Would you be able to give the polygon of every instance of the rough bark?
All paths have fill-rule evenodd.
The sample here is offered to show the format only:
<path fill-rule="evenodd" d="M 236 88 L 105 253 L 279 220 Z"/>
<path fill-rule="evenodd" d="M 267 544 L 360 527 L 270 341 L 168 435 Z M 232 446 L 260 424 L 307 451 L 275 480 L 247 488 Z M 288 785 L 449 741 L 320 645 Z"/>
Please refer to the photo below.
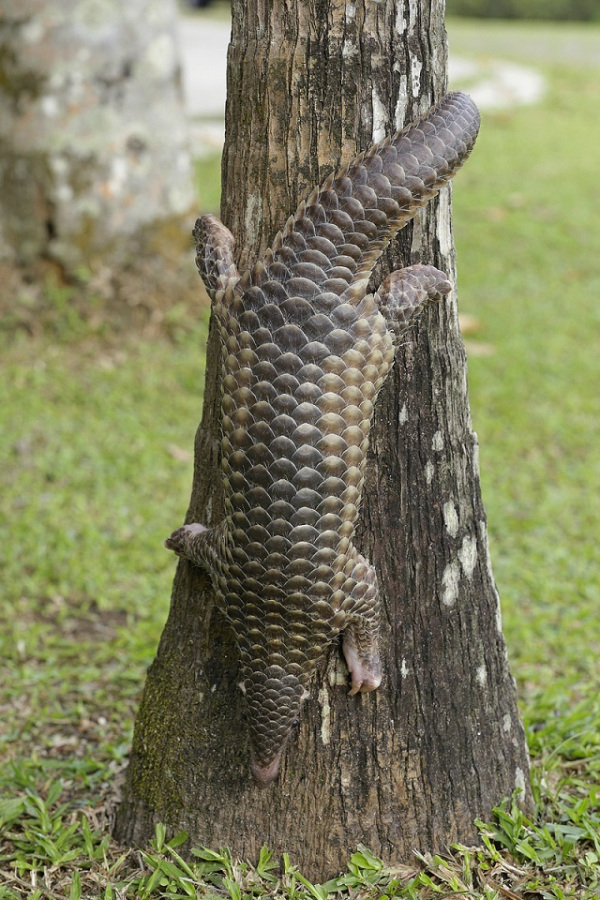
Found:
<path fill-rule="evenodd" d="M 398 351 L 395 368 L 377 404 L 358 544 L 377 567 L 384 604 L 382 647 L 384 682 L 376 693 L 349 697 L 339 646 L 334 646 L 305 706 L 295 736 L 289 743 L 278 780 L 262 793 L 249 778 L 247 742 L 233 641 L 201 570 L 179 563 L 169 619 L 149 675 L 138 717 L 125 795 L 117 820 L 117 835 L 128 842 L 146 842 L 157 820 L 188 831 L 194 844 L 229 845 L 235 854 L 255 858 L 262 844 L 288 853 L 312 879 L 325 879 L 341 869 L 359 841 L 389 860 L 409 859 L 413 849 L 440 850 L 453 841 L 474 841 L 473 820 L 520 786 L 529 802 L 528 759 L 501 628 L 498 597 L 492 575 L 479 484 L 477 442 L 470 423 L 465 358 L 454 305 L 446 303 L 423 318 Z M 237 239 L 242 269 L 265 247 L 305 191 L 360 150 L 430 107 L 445 91 L 446 49 L 441 2 L 362 2 L 279 0 L 275 4 L 235 2 L 230 52 L 222 214 Z M 216 335 L 209 338 L 204 416 L 197 437 L 194 485 L 187 521 L 218 522 L 220 514 L 217 445 L 219 426 Z M 431 262 L 455 276 L 448 189 L 402 233 L 385 265 Z"/>
<path fill-rule="evenodd" d="M 175 4 L 166 0 L 135 0 L 125 4 L 112 0 L 92 3 L 68 0 L 4 0 L 0 22 L 0 263 L 39 272 L 41 260 L 68 281 L 79 276 L 83 267 L 92 273 L 102 267 L 125 267 L 140 255 L 176 243 L 182 248 L 182 223 L 189 218 L 194 199 L 175 33 Z"/>

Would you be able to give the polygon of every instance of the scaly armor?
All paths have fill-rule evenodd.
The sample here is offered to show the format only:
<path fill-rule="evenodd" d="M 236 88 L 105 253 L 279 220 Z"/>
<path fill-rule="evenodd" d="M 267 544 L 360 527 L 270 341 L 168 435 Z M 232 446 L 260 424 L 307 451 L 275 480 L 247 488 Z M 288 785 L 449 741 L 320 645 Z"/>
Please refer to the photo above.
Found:
<path fill-rule="evenodd" d="M 374 402 L 393 362 L 398 337 L 429 301 L 438 301 L 452 289 L 444 274 L 430 265 L 415 265 L 389 274 L 375 295 L 366 293 L 371 271 L 388 242 L 450 179 L 469 156 L 479 129 L 479 114 L 470 97 L 453 92 L 417 122 L 362 154 L 309 195 L 260 261 L 240 279 L 233 258 L 233 236 L 214 216 L 204 216 L 196 222 L 197 264 L 212 298 L 223 344 L 221 465 L 226 518 L 212 529 L 194 522 L 175 531 L 165 545 L 210 572 L 219 602 L 234 631 L 240 655 L 241 683 L 248 709 L 253 773 L 259 784 L 266 785 L 275 778 L 283 748 L 309 689 L 314 670 L 335 637 L 343 631 L 343 651 L 351 674 L 351 693 L 374 690 L 381 681 L 378 647 L 379 603 L 376 570 L 353 546 Z"/>

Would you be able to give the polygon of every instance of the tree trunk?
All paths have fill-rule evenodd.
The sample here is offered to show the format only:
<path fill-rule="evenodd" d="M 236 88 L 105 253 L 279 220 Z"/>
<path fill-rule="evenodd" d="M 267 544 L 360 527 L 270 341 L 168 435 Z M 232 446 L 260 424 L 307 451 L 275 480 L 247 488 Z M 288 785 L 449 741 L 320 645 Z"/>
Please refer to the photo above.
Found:
<path fill-rule="evenodd" d="M 126 4 L 113 0 L 92 3 L 69 0 L 5 0 L 0 18 L 0 265 L 22 272 L 25 281 L 51 274 L 62 284 L 83 281 L 102 271 L 125 269 L 142 257 L 168 256 L 183 250 L 194 198 L 175 32 L 176 10 L 173 0 L 134 0 Z"/>
<path fill-rule="evenodd" d="M 518 787 L 529 804 L 528 757 L 501 629 L 498 597 L 492 575 L 479 484 L 477 442 L 469 420 L 465 359 L 454 302 L 427 313 L 406 337 L 376 408 L 358 539 L 359 548 L 376 566 L 384 604 L 382 646 L 384 681 L 375 693 L 348 697 L 346 669 L 336 643 L 316 680 L 274 784 L 261 792 L 248 776 L 248 749 L 234 643 L 202 571 L 182 561 L 176 575 L 169 619 L 148 678 L 137 722 L 124 799 L 118 814 L 116 836 L 130 842 L 146 842 L 157 820 L 188 831 L 194 845 L 230 846 L 236 855 L 256 858 L 262 845 L 288 853 L 309 877 L 322 880 L 341 870 L 359 841 L 387 859 L 407 860 L 414 849 L 438 851 L 454 841 L 472 842 L 476 836 L 473 822 Z M 446 49 L 442 3 L 410 0 L 347 3 L 337 0 L 240 3 L 233 3 L 233 31 L 229 54 L 227 122 L 222 215 L 236 237 L 241 270 L 262 252 L 304 193 L 360 150 L 417 117 L 443 95 L 446 87 Z M 218 339 L 213 327 L 209 341 L 204 417 L 198 432 L 193 494 L 187 521 L 217 523 L 222 513 L 218 471 Z M 455 277 L 448 188 L 406 227 L 372 280 L 381 281 L 383 270 L 417 262 L 432 263 Z"/>

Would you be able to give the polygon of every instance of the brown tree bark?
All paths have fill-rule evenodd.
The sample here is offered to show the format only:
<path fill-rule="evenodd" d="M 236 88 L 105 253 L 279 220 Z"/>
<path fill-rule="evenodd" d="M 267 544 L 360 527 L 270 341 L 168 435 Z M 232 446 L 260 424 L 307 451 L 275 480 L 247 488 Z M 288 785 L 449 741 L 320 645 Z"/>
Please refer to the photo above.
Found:
<path fill-rule="evenodd" d="M 359 841 L 387 859 L 409 859 L 414 848 L 439 851 L 453 841 L 471 842 L 477 836 L 472 822 L 519 786 L 529 803 L 528 757 L 502 634 L 498 598 L 492 575 L 479 485 L 477 439 L 471 428 L 466 383 L 466 363 L 454 305 L 446 303 L 426 314 L 398 351 L 395 368 L 377 403 L 358 545 L 377 567 L 384 604 L 382 647 L 384 682 L 376 693 L 348 697 L 340 648 L 334 645 L 314 685 L 275 783 L 263 792 L 250 781 L 242 698 L 236 684 L 236 651 L 226 623 L 213 601 L 205 574 L 184 561 L 178 565 L 169 619 L 148 678 L 137 722 L 125 794 L 117 819 L 117 837 L 130 842 L 146 842 L 157 820 L 188 831 L 194 844 L 230 846 L 235 854 L 255 858 L 263 844 L 289 854 L 313 880 L 327 878 L 342 868 Z M 261 253 L 307 190 L 360 150 L 418 116 L 445 93 L 446 49 L 442 3 L 437 0 L 357 0 L 278 0 L 270 2 L 233 2 L 222 215 L 236 237 L 241 270 Z M 221 515 L 217 447 L 219 428 L 217 344 L 214 328 L 209 339 L 204 415 L 197 437 L 194 485 L 187 521 L 216 523 Z M 455 276 L 448 188 L 402 232 L 383 267 L 427 261 Z"/>

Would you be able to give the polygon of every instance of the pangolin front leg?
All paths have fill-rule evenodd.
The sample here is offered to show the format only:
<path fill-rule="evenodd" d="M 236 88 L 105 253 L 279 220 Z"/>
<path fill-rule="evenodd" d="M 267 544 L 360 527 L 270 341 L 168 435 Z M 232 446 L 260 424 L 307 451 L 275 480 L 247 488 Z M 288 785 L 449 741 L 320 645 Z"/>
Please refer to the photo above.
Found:
<path fill-rule="evenodd" d="M 352 601 L 351 611 L 347 614 L 347 623 L 343 632 L 342 649 L 350 675 L 350 696 L 360 692 L 368 692 L 379 688 L 382 678 L 379 644 L 380 607 L 376 569 L 352 546 L 348 568 L 349 576 L 343 588 Z"/>
<path fill-rule="evenodd" d="M 196 565 L 206 567 L 207 562 L 206 551 L 206 534 L 208 530 L 205 526 L 199 523 L 190 523 L 179 528 L 174 531 L 169 538 L 165 540 L 165 547 L 173 551 L 179 556 L 186 558 Z"/>

